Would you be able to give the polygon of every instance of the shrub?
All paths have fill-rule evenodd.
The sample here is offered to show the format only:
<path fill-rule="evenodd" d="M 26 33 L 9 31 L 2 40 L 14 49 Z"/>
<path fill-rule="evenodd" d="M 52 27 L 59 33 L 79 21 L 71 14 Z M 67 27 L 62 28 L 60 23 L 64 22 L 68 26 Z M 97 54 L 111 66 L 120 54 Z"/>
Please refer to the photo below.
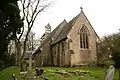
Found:
<path fill-rule="evenodd" d="M 114 61 L 112 60 L 107 60 L 103 61 L 96 65 L 99 67 L 108 67 L 113 64 L 114 64 Z"/>

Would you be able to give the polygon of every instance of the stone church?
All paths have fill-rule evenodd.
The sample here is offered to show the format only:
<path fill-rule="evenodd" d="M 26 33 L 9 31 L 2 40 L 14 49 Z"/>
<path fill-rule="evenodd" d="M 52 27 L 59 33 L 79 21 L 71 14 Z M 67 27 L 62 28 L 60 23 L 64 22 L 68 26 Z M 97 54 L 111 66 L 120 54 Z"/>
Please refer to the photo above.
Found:
<path fill-rule="evenodd" d="M 98 46 L 99 38 L 97 34 L 93 28 L 91 24 L 85 15 L 82 9 L 81 8 L 81 12 L 75 17 L 70 21 L 68 22 L 65 20 L 63 20 L 51 33 L 51 27 L 49 23 L 47 26 L 45 26 L 46 31 L 41 38 L 41 43 L 40 45 L 33 55 L 33 59 L 34 58 L 36 62 L 36 66 L 40 66 L 42 64 L 44 66 L 72 66 L 89 65 L 97 62 L 98 58 Z"/>

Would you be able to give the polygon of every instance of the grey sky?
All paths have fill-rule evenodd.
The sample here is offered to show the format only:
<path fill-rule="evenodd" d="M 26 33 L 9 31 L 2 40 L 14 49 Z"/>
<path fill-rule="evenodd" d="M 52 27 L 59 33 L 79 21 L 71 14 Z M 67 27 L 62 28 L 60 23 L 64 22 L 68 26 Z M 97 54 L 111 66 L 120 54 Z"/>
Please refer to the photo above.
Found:
<path fill-rule="evenodd" d="M 44 32 L 45 30 L 45 25 L 47 25 L 47 23 L 51 23 L 50 24 L 52 28 L 52 30 L 61 22 L 65 19 L 67 20 L 67 22 L 71 20 L 73 18 L 78 14 L 80 13 L 80 8 L 82 5 L 83 9 L 83 10 L 88 19 L 91 23 L 93 27 L 100 37 L 101 36 L 102 36 L 113 33 L 114 32 L 118 32 L 118 29 L 120 29 L 120 1 L 118 0 L 55 0 L 55 1 L 52 5 L 52 7 L 51 7 L 41 14 L 37 19 L 32 30 L 40 37 Z"/>

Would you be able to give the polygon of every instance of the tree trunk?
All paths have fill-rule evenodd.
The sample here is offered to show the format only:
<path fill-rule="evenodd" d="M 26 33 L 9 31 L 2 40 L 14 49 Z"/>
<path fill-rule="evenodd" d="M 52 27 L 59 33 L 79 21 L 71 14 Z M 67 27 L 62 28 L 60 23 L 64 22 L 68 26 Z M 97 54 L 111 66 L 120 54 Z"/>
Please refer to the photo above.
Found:
<path fill-rule="evenodd" d="M 27 33 L 25 39 L 23 46 L 23 53 L 20 60 L 21 61 L 20 63 L 22 66 L 23 61 L 24 63 L 24 58 L 26 54 L 27 46 L 28 36 L 30 32 L 31 28 L 29 28 Z M 21 71 L 23 69 L 21 65 Z M 29 26 L 29 25 L 28 24 L 28 26 Z"/>
<path fill-rule="evenodd" d="M 19 66 L 20 66 L 20 60 L 22 53 L 21 52 L 21 48 L 22 46 L 20 41 L 15 40 L 16 50 L 16 65 Z"/>
<path fill-rule="evenodd" d="M 24 60 L 24 58 L 26 54 L 27 46 L 28 36 L 30 32 L 30 29 L 28 29 L 28 31 L 26 35 L 23 47 L 23 54 L 21 58 L 21 64 Z"/>

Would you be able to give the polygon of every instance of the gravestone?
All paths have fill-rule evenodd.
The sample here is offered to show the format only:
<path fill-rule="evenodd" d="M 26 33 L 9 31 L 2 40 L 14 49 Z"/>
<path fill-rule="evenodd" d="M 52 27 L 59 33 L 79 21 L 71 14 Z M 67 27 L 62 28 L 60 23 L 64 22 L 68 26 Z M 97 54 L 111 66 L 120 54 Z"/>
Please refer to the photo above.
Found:
<path fill-rule="evenodd" d="M 27 80 L 36 80 L 36 76 L 35 75 L 32 71 L 32 52 L 30 52 L 29 55 L 29 64 L 28 71 L 25 78 Z"/>
<path fill-rule="evenodd" d="M 44 70 L 39 68 L 36 68 L 36 76 L 39 76 L 43 74 Z"/>
<path fill-rule="evenodd" d="M 113 80 L 115 69 L 113 65 L 112 64 L 106 72 L 105 79 L 106 80 Z"/>

